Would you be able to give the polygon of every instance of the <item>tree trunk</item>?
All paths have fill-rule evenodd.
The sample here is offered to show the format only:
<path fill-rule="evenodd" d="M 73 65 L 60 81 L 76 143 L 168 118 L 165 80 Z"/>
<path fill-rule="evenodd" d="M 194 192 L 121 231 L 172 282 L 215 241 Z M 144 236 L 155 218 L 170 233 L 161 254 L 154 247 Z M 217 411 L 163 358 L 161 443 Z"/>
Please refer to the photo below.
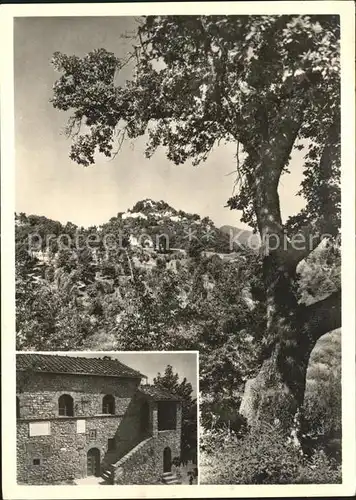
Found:
<path fill-rule="evenodd" d="M 278 183 L 284 162 L 285 152 L 279 158 L 270 156 L 267 146 L 262 156 L 260 153 L 255 164 L 255 212 L 262 241 L 263 263 L 263 276 L 265 288 L 266 314 L 266 329 L 263 348 L 263 362 L 257 376 L 246 384 L 245 393 L 239 410 L 247 419 L 252 427 L 266 421 L 273 423 L 277 420 L 287 429 L 291 427 L 295 413 L 303 403 L 307 369 L 310 354 L 318 337 L 340 324 L 340 297 L 336 298 L 335 308 L 312 306 L 311 315 L 308 307 L 299 305 L 295 292 L 295 276 L 298 259 L 286 239 L 281 218 L 278 193 Z M 312 321 L 316 313 L 319 321 Z M 293 136 L 290 141 L 291 146 L 294 141 Z M 320 309 L 320 315 L 316 312 Z"/>
<path fill-rule="evenodd" d="M 247 381 L 244 394 L 240 409 L 240 413 L 247 419 L 248 424 L 252 427 L 258 427 L 260 423 L 280 424 L 286 430 L 290 429 L 295 413 L 302 404 L 303 400 L 308 360 L 311 349 L 309 353 L 303 353 L 295 349 L 289 353 L 284 342 L 279 340 L 275 345 L 269 357 L 263 362 L 259 372 L 255 378 Z"/>
<path fill-rule="evenodd" d="M 240 413 L 246 418 L 249 425 L 253 428 L 258 428 L 260 423 L 267 422 L 274 424 L 278 422 L 288 431 L 291 427 L 295 413 L 303 404 L 307 371 L 310 355 L 318 339 L 324 334 L 340 326 L 341 322 L 341 293 L 337 292 L 309 306 L 301 305 L 289 308 L 289 300 L 285 301 L 285 311 L 278 310 L 278 305 L 267 332 L 264 360 L 256 377 L 246 382 L 244 394 L 240 408 Z M 278 295 L 275 303 L 278 304 Z"/>
<path fill-rule="evenodd" d="M 246 385 L 246 390 L 240 411 L 247 419 L 250 425 L 254 426 L 263 420 L 273 423 L 277 420 L 285 426 L 290 427 L 294 414 L 303 401 L 306 373 L 309 356 L 313 346 L 307 337 L 302 335 L 297 316 L 298 305 L 297 300 L 293 292 L 293 279 L 289 274 L 286 262 L 283 262 L 283 252 L 277 250 L 264 257 L 264 278 L 266 290 L 266 328 L 262 354 L 264 360 L 257 376 Z"/>

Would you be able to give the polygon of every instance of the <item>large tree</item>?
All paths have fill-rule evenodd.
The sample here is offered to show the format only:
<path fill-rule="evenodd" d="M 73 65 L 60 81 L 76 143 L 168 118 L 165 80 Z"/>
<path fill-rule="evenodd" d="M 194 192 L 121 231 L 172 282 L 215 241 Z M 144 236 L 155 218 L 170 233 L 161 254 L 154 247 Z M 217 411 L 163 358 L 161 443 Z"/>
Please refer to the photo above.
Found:
<path fill-rule="evenodd" d="M 303 401 L 306 371 L 310 354 L 319 336 L 340 325 L 340 290 L 308 306 L 299 302 L 296 293 L 297 266 L 318 244 L 327 231 L 333 238 L 338 234 L 340 217 L 339 165 L 340 161 L 340 104 L 339 17 L 333 16 L 282 15 L 276 16 L 154 16 L 139 20 L 132 52 L 124 61 L 103 49 L 95 50 L 83 58 L 56 53 L 53 59 L 54 67 L 62 74 L 54 86 L 53 107 L 71 112 L 67 132 L 73 139 L 70 158 L 85 166 L 93 163 L 96 150 L 108 156 L 115 155 L 124 139 L 147 135 L 147 157 L 160 146 L 166 148 L 168 158 L 178 165 L 190 159 L 195 164 L 205 160 L 214 146 L 223 140 L 236 144 L 236 174 L 237 192 L 228 202 L 229 207 L 242 211 L 242 219 L 258 230 L 262 240 L 263 270 L 265 301 L 264 359 L 257 377 L 248 383 L 242 408 L 251 423 L 283 413 L 287 423 Z M 286 172 L 294 148 L 305 148 L 304 175 L 300 190 L 306 201 L 306 207 L 283 225 L 278 192 L 281 176 Z M 116 75 L 126 63 L 134 66 L 133 77 L 122 86 L 117 84 Z"/>

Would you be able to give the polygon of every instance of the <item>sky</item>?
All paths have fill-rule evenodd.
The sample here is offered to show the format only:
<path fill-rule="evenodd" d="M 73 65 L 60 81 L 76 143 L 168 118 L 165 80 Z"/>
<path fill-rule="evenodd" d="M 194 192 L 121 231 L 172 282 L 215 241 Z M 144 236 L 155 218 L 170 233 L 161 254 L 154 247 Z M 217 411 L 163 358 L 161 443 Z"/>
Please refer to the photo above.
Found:
<path fill-rule="evenodd" d="M 80 352 L 65 353 L 61 351 L 60 355 L 90 358 L 100 358 L 104 356 L 109 356 L 120 361 L 131 368 L 136 370 L 147 377 L 147 382 L 153 384 L 153 379 L 159 372 L 163 375 L 168 364 L 172 366 L 174 373 L 178 373 L 180 383 L 184 377 L 192 384 L 193 391 L 192 396 L 197 397 L 197 354 L 194 352 L 131 352 L 123 353 L 101 352 L 84 353 Z M 44 354 L 54 355 L 59 354 L 56 352 L 45 352 Z M 146 382 L 143 378 L 142 383 Z"/>
<path fill-rule="evenodd" d="M 58 75 L 50 63 L 55 51 L 82 56 L 95 48 L 104 48 L 122 58 L 130 49 L 130 41 L 119 36 L 135 28 L 135 19 L 130 17 L 36 17 L 15 19 L 14 32 L 14 55 L 16 178 L 16 211 L 45 216 L 63 223 L 69 221 L 84 227 L 104 223 L 119 212 L 124 212 L 141 199 L 164 200 L 176 209 L 210 217 L 218 227 L 227 224 L 243 228 L 248 228 L 240 219 L 241 214 L 224 207 L 232 192 L 234 177 L 230 174 L 235 168 L 234 154 L 237 148 L 233 144 L 216 147 L 205 163 L 195 168 L 190 162 L 177 167 L 166 158 L 164 150 L 160 149 L 150 160 L 144 157 L 145 138 L 125 143 L 115 159 L 100 158 L 93 166 L 86 168 L 78 165 L 69 159 L 70 142 L 63 134 L 68 115 L 53 108 L 49 100 L 52 94 L 52 87 Z M 290 166 L 291 173 L 282 177 L 279 190 L 282 215 L 283 219 L 298 212 L 303 206 L 303 199 L 296 196 L 302 176 L 303 153 L 297 151 L 293 154 Z M 130 67 L 120 77 L 123 81 L 130 78 Z"/>

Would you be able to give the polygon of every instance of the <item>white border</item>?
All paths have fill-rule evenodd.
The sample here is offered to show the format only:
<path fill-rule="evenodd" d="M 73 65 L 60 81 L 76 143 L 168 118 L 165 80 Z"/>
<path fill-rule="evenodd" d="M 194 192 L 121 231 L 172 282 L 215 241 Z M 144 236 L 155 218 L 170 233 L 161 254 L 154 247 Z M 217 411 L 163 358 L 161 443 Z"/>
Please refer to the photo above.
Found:
<path fill-rule="evenodd" d="M 3 492 L 5 499 L 31 499 L 94 498 L 185 497 L 189 498 L 204 497 L 232 497 L 319 496 L 326 495 L 334 496 L 351 495 L 355 493 L 355 283 L 355 191 L 355 151 L 354 147 L 355 133 L 355 64 L 355 7 L 352 1 L 267 2 L 150 3 L 112 4 L 0 5 L 1 67 L 1 195 L 2 209 L 1 214 L 2 240 L 1 244 L 2 266 L 2 374 L 2 408 L 7 408 L 2 420 Z M 15 383 L 14 244 L 14 122 L 13 51 L 13 18 L 31 16 L 85 16 L 142 15 L 146 13 L 155 14 L 286 14 L 290 13 L 321 14 L 337 14 L 341 15 L 342 105 L 342 279 L 343 286 L 342 301 L 342 377 L 343 395 L 342 400 L 343 420 L 343 483 L 338 485 L 215 486 L 211 485 L 146 487 L 136 486 L 78 487 L 68 486 L 17 486 L 15 479 L 15 455 L 14 451 L 16 418 L 14 397 Z"/>

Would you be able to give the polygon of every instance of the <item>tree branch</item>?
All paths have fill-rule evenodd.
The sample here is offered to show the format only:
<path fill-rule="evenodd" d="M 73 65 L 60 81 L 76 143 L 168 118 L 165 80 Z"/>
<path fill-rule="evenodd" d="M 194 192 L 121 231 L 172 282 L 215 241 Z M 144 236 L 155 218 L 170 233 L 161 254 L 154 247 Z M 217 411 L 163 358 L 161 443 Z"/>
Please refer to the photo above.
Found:
<path fill-rule="evenodd" d="M 314 234 L 313 226 L 304 226 L 295 234 L 290 238 L 290 243 L 288 246 L 288 264 L 290 269 L 296 269 L 298 264 L 304 259 L 308 257 L 308 255 L 318 247 L 322 240 L 322 235 L 319 233 Z M 303 246 L 301 248 L 300 245 L 302 242 Z M 299 246 L 299 249 L 295 247 Z"/>
<path fill-rule="evenodd" d="M 282 153 L 280 157 L 280 176 L 284 168 L 287 165 L 289 157 L 292 151 L 294 144 L 299 132 L 301 126 L 303 122 L 303 109 L 300 113 L 300 118 L 292 124 L 290 132 L 288 136 L 284 142 L 284 147 Z"/>

